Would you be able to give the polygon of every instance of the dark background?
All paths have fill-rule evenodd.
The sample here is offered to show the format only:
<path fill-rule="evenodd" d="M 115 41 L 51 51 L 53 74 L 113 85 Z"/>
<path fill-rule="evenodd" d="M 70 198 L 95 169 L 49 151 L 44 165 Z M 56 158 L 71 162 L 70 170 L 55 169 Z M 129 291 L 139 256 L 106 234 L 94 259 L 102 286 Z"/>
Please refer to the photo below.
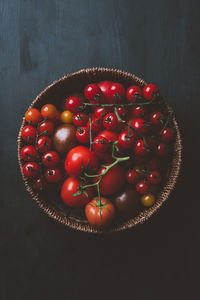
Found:
<path fill-rule="evenodd" d="M 0 300 L 37 299 L 134 299 L 138 300 L 159 299 L 197 299 L 199 254 L 199 196 L 197 192 L 199 152 L 200 50 L 200 1 L 177 1 L 103 0 L 99 1 L 75 0 L 0 0 L 0 119 L 1 123 L 0 170 L 1 177 L 0 184 Z M 118 68 L 132 72 L 150 82 L 158 84 L 162 93 L 174 108 L 182 131 L 184 151 L 184 161 L 180 178 L 175 190 L 167 202 L 156 215 L 143 225 L 123 233 L 106 236 L 94 236 L 69 230 L 50 219 L 41 211 L 27 193 L 21 179 L 16 156 L 16 139 L 23 114 L 36 95 L 54 80 L 66 74 L 82 68 L 95 66 Z"/>

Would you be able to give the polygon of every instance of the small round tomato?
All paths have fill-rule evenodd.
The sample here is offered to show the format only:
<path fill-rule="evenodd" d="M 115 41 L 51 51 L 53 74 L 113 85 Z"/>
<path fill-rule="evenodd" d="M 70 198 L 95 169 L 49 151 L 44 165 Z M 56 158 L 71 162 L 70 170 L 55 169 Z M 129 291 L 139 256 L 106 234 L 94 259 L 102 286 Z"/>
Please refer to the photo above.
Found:
<path fill-rule="evenodd" d="M 27 110 L 25 114 L 25 118 L 28 123 L 32 125 L 36 125 L 40 122 L 41 118 L 41 114 L 39 110 L 34 108 L 30 108 L 32 109 Z"/>
<path fill-rule="evenodd" d="M 164 114 L 162 112 L 158 111 L 153 111 L 155 112 L 151 113 L 150 117 L 150 121 L 153 125 L 157 126 L 161 126 L 163 124 L 164 118 Z"/>
<path fill-rule="evenodd" d="M 40 153 L 44 153 L 50 150 L 52 146 L 52 140 L 47 136 L 42 136 L 38 138 L 37 143 L 38 150 Z"/>
<path fill-rule="evenodd" d="M 161 142 L 161 143 L 158 144 L 157 147 L 156 151 L 157 155 L 162 157 L 167 155 L 169 151 L 169 148 L 167 144 Z"/>
<path fill-rule="evenodd" d="M 38 177 L 40 171 L 39 166 L 37 163 L 33 162 L 27 162 L 23 167 L 23 173 L 25 177 L 30 179 Z"/>
<path fill-rule="evenodd" d="M 136 85 L 132 85 L 134 86 L 130 86 L 127 90 L 126 93 L 126 97 L 129 102 L 138 102 L 138 100 L 141 100 L 142 96 L 142 91 L 140 87 Z"/>
<path fill-rule="evenodd" d="M 139 133 L 144 135 L 145 134 L 146 134 L 149 128 L 147 121 L 146 123 L 145 120 L 141 118 L 136 118 L 138 119 L 133 120 L 131 124 L 132 127 L 138 131 L 136 132 L 140 132 Z"/>
<path fill-rule="evenodd" d="M 58 168 L 51 168 L 47 169 L 45 173 L 45 177 L 47 181 L 52 183 L 56 183 L 60 181 L 62 177 L 62 173 L 60 169 Z"/>
<path fill-rule="evenodd" d="M 37 191 L 42 191 L 47 185 L 47 183 L 45 179 L 44 178 L 40 179 L 42 178 L 38 178 L 34 181 L 33 185 L 33 189 Z"/>
<path fill-rule="evenodd" d="M 135 144 L 134 147 L 134 153 L 139 156 L 144 156 L 148 154 L 150 150 L 147 143 L 144 143 L 146 142 L 142 139 L 138 139 Z"/>
<path fill-rule="evenodd" d="M 122 107 L 118 107 L 117 110 L 117 112 L 120 118 L 125 119 L 126 115 L 126 110 Z"/>
<path fill-rule="evenodd" d="M 89 148 L 82 146 L 77 146 L 69 151 L 66 157 L 65 162 L 65 168 L 67 173 L 71 176 L 78 176 L 83 172 L 93 171 L 97 170 L 98 166 L 98 159 L 95 153 L 94 152 L 89 150 Z"/>
<path fill-rule="evenodd" d="M 117 140 L 118 140 L 118 134 L 115 132 L 109 130 L 105 130 L 103 131 L 98 134 L 98 137 L 101 136 L 105 137 L 109 142 L 113 142 Z"/>
<path fill-rule="evenodd" d="M 155 170 L 153 170 L 149 172 L 147 176 L 147 179 L 150 184 L 159 184 L 161 180 L 161 176 L 159 172 Z"/>
<path fill-rule="evenodd" d="M 38 130 L 39 134 L 47 135 L 49 136 L 53 134 L 55 127 L 54 123 L 50 121 L 43 121 L 39 126 Z"/>
<path fill-rule="evenodd" d="M 155 202 L 155 196 L 151 193 L 146 193 L 148 194 L 144 194 L 141 198 L 141 202 L 145 207 L 149 207 L 153 205 Z"/>
<path fill-rule="evenodd" d="M 73 117 L 74 116 L 72 112 L 68 110 L 66 110 L 62 112 L 60 118 L 63 123 L 70 124 L 72 123 Z"/>
<path fill-rule="evenodd" d="M 118 121 L 117 117 L 115 113 L 110 113 L 106 115 L 103 119 L 103 124 L 106 129 L 112 130 L 116 130 L 118 126 Z"/>
<path fill-rule="evenodd" d="M 172 141 L 174 137 L 174 135 L 172 129 L 170 127 L 166 127 L 165 129 L 160 131 L 161 139 L 162 141 L 167 142 L 167 143 Z"/>
<path fill-rule="evenodd" d="M 91 199 L 93 195 L 93 188 L 91 187 L 81 190 L 81 188 L 80 187 L 85 185 L 77 178 L 73 177 L 69 177 L 63 184 L 61 190 L 61 197 L 64 203 L 71 207 L 82 207 L 88 203 Z"/>
<path fill-rule="evenodd" d="M 90 126 L 90 121 L 87 122 L 87 126 L 89 130 L 91 125 L 92 134 L 98 134 L 102 129 L 102 120 L 99 118 L 93 117 L 91 120 L 91 124 Z"/>
<path fill-rule="evenodd" d="M 145 173 L 145 168 L 141 165 L 136 165 L 135 167 L 134 165 L 134 170 L 141 176 L 139 177 L 144 177 Z"/>
<path fill-rule="evenodd" d="M 36 129 L 32 126 L 30 125 L 26 125 L 28 126 L 24 126 L 22 130 L 21 135 L 23 139 L 24 140 L 28 143 L 33 143 L 35 141 L 36 137 Z"/>
<path fill-rule="evenodd" d="M 136 137 L 136 133 L 134 131 L 130 130 L 131 131 L 125 131 L 121 132 L 121 133 L 118 138 L 118 142 L 119 146 L 125 149 L 130 149 L 133 145 Z"/>
<path fill-rule="evenodd" d="M 96 84 L 92 83 L 94 84 L 90 84 L 86 86 L 84 90 L 84 94 L 86 98 L 87 99 L 91 102 L 89 103 L 100 103 L 102 99 L 102 95 L 100 87 Z"/>
<path fill-rule="evenodd" d="M 86 125 L 88 121 L 88 116 L 84 113 L 78 113 L 74 115 L 73 120 L 73 124 L 78 127 L 85 126 L 86 126 Z"/>
<path fill-rule="evenodd" d="M 100 137 L 98 136 L 96 137 L 95 137 L 92 143 L 92 149 L 96 152 L 100 153 L 104 153 L 108 150 L 109 146 L 109 142 L 105 137 L 101 136 Z"/>
<path fill-rule="evenodd" d="M 100 198 L 96 197 L 86 205 L 85 210 L 85 214 L 88 221 L 91 226 L 99 228 L 104 228 L 108 226 L 111 223 L 115 216 L 115 208 L 113 204 L 107 199 L 103 197 L 102 196 L 100 200 L 98 199 Z"/>
<path fill-rule="evenodd" d="M 139 174 L 133 169 L 131 169 L 127 171 L 126 174 L 126 179 L 129 184 L 135 184 L 140 178 L 140 174 Z"/>
<path fill-rule="evenodd" d="M 108 103 L 113 103 L 111 104 L 118 103 L 122 102 L 125 97 L 125 90 L 122 84 L 118 83 L 112 83 L 109 88 L 108 93 L 109 96 L 108 101 L 109 99 Z"/>
<path fill-rule="evenodd" d="M 60 160 L 60 158 L 57 152 L 55 151 L 48 151 L 50 152 L 46 152 L 42 157 L 42 160 L 43 164 L 47 167 L 56 167 L 58 164 Z"/>
<path fill-rule="evenodd" d="M 44 105 L 41 109 L 41 113 L 43 118 L 47 118 L 49 120 L 55 120 L 55 119 L 57 115 L 57 110 L 55 106 L 56 105 L 51 104 L 48 104 Z"/>
<path fill-rule="evenodd" d="M 68 97 L 66 100 L 65 105 L 66 109 L 73 113 L 76 113 L 79 107 L 82 103 L 82 99 L 80 97 L 74 96 L 70 96 L 72 97 Z"/>
<path fill-rule="evenodd" d="M 25 146 L 22 148 L 20 153 L 23 160 L 28 162 L 29 161 L 35 161 L 37 156 L 37 152 L 35 147 L 30 145 L 26 145 L 28 146 Z"/>
<path fill-rule="evenodd" d="M 149 187 L 147 182 L 145 181 L 139 181 L 136 185 L 136 191 L 140 194 L 144 194 L 148 191 Z"/>
<path fill-rule="evenodd" d="M 104 106 L 106 107 L 96 107 L 95 111 L 94 112 L 95 117 L 100 118 L 102 119 L 105 115 L 111 112 L 112 112 L 112 107 Z"/>
<path fill-rule="evenodd" d="M 133 112 L 133 116 L 136 118 L 143 118 L 147 116 L 147 109 L 143 106 L 135 106 L 132 111 Z"/>
<path fill-rule="evenodd" d="M 143 89 L 143 96 L 145 99 L 146 100 L 151 101 L 156 99 L 159 95 L 159 90 L 157 86 L 158 85 L 152 84 L 147 84 Z"/>
<path fill-rule="evenodd" d="M 76 135 L 77 140 L 81 143 L 86 144 L 90 141 L 90 136 L 88 127 L 84 126 L 85 127 L 81 127 L 77 128 Z"/>
<path fill-rule="evenodd" d="M 109 103 L 109 91 L 110 85 L 114 82 L 108 81 L 103 81 L 101 82 L 100 82 L 97 84 L 99 87 L 103 96 L 102 98 L 102 102 L 105 103 Z"/>

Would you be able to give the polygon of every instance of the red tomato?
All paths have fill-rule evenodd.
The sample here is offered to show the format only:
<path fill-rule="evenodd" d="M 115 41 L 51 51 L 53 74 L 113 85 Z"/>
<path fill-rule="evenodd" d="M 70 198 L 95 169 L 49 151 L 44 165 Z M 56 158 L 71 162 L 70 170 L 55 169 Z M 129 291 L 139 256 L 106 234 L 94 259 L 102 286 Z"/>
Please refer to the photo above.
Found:
<path fill-rule="evenodd" d="M 98 137 L 101 136 L 105 137 L 109 142 L 113 142 L 117 140 L 118 140 L 118 134 L 115 132 L 109 130 L 105 130 L 103 131 L 98 134 Z"/>
<path fill-rule="evenodd" d="M 125 90 L 122 84 L 118 83 L 112 83 L 109 88 L 108 91 L 108 103 L 114 104 L 115 103 L 120 103 L 124 100 L 125 96 Z"/>
<path fill-rule="evenodd" d="M 103 81 L 101 83 L 100 81 L 97 85 L 101 88 L 100 89 L 103 96 L 102 101 L 104 103 L 109 103 L 109 89 L 110 85 L 114 82 L 110 81 Z"/>
<path fill-rule="evenodd" d="M 152 184 L 156 184 L 160 183 L 161 179 L 161 176 L 159 172 L 155 170 L 152 170 L 152 171 L 148 173 L 147 178 L 148 182 Z"/>
<path fill-rule="evenodd" d="M 103 119 L 103 124 L 106 129 L 112 130 L 116 130 L 118 126 L 118 121 L 117 117 L 115 113 L 110 113 L 106 115 Z"/>
<path fill-rule="evenodd" d="M 112 112 L 112 107 L 104 106 L 106 107 L 96 107 L 94 114 L 95 114 L 95 117 L 100 118 L 102 119 L 105 115 L 111 112 Z"/>
<path fill-rule="evenodd" d="M 43 118 L 47 118 L 49 120 L 55 120 L 55 119 L 57 115 L 57 111 L 56 107 L 52 104 L 46 104 L 42 107 L 41 112 Z"/>
<path fill-rule="evenodd" d="M 44 153 L 50 150 L 52 146 L 52 140 L 47 136 L 40 136 L 42 137 L 38 138 L 37 142 L 38 150 L 40 153 Z"/>
<path fill-rule="evenodd" d="M 95 152 L 100 153 L 104 153 L 108 150 L 109 146 L 109 141 L 104 137 L 102 136 L 98 137 L 99 136 L 95 137 L 92 143 L 92 148 Z"/>
<path fill-rule="evenodd" d="M 121 132 L 120 136 L 119 134 L 118 142 L 120 146 L 121 147 L 126 149 L 130 149 L 133 145 L 137 134 L 133 131 L 131 130 L 129 131 L 125 131 Z"/>
<path fill-rule="evenodd" d="M 140 178 L 140 174 L 133 169 L 129 170 L 126 172 L 126 179 L 129 184 L 133 184 L 137 182 Z"/>
<path fill-rule="evenodd" d="M 39 134 L 48 135 L 48 136 L 53 134 L 55 127 L 54 123 L 50 121 L 45 121 L 43 122 L 39 125 L 39 126 L 38 130 Z"/>
<path fill-rule="evenodd" d="M 44 189 L 47 185 L 47 183 L 45 179 L 43 178 L 44 179 L 38 178 L 34 181 L 34 182 L 33 186 L 34 190 L 40 191 Z"/>
<path fill-rule="evenodd" d="M 35 141 L 36 137 L 36 130 L 33 126 L 29 125 L 25 126 L 24 126 L 21 133 L 23 140 L 24 140 L 28 143 L 33 143 Z"/>
<path fill-rule="evenodd" d="M 137 140 L 134 146 L 134 153 L 139 156 L 143 156 L 148 154 L 150 150 L 147 144 L 145 143 L 143 139 L 138 139 L 140 140 Z"/>
<path fill-rule="evenodd" d="M 151 101 L 156 99 L 159 95 L 159 91 L 158 87 L 154 84 L 147 84 L 143 89 L 143 96 L 146 100 Z"/>
<path fill-rule="evenodd" d="M 84 94 L 87 100 L 88 99 L 90 102 L 91 103 L 101 103 L 102 101 L 102 96 L 103 98 L 100 87 L 98 85 L 93 83 L 94 84 L 90 84 L 86 86 L 84 90 Z"/>
<path fill-rule="evenodd" d="M 111 223 L 115 216 L 115 208 L 113 204 L 107 199 L 103 197 L 101 197 L 101 203 L 97 197 L 95 198 L 94 198 L 86 205 L 85 210 L 86 217 L 90 225 L 91 225 L 94 227 L 100 228 L 104 228 L 108 226 Z"/>
<path fill-rule="evenodd" d="M 146 134 L 149 128 L 149 127 L 145 121 L 145 120 L 141 118 L 136 118 L 138 119 L 133 120 L 131 124 L 131 126 L 139 132 L 139 133 L 144 135 L 145 134 Z"/>
<path fill-rule="evenodd" d="M 118 107 L 117 110 L 117 112 L 120 118 L 125 119 L 126 115 L 126 110 L 122 107 Z"/>
<path fill-rule="evenodd" d="M 30 179 L 38 177 L 40 171 L 39 166 L 37 163 L 33 162 L 27 162 L 23 167 L 23 173 L 25 177 Z"/>
<path fill-rule="evenodd" d="M 145 181 L 139 181 L 136 185 L 136 191 L 140 194 L 144 194 L 148 192 L 149 187 L 147 182 Z"/>
<path fill-rule="evenodd" d="M 156 151 L 157 155 L 163 157 L 161 156 L 166 156 L 168 154 L 169 150 L 169 148 L 167 144 L 161 142 L 161 143 L 158 144 L 157 147 Z"/>
<path fill-rule="evenodd" d="M 93 117 L 91 121 L 91 126 L 92 134 L 97 134 L 101 131 L 103 126 L 102 127 L 102 122 L 101 118 Z M 90 121 L 87 122 L 87 126 L 90 130 Z"/>
<path fill-rule="evenodd" d="M 162 112 L 158 111 L 154 111 L 150 116 L 150 121 L 153 125 L 157 126 L 161 126 L 162 125 L 164 120 L 164 116 Z"/>
<path fill-rule="evenodd" d="M 29 109 L 27 112 L 26 110 L 25 117 L 26 121 L 30 124 L 32 125 L 36 125 L 40 122 L 41 118 L 41 114 L 39 110 L 34 108 Z"/>
<path fill-rule="evenodd" d="M 21 152 L 21 156 L 24 161 L 35 161 L 37 156 L 37 152 L 35 147 L 30 145 L 26 145 L 28 146 L 25 146 L 22 148 L 20 154 Z"/>
<path fill-rule="evenodd" d="M 78 113 L 74 115 L 73 120 L 74 125 L 78 127 L 82 126 L 86 126 L 86 125 L 88 121 L 88 116 L 84 113 Z"/>
<path fill-rule="evenodd" d="M 174 136 L 172 129 L 170 127 L 166 127 L 165 129 L 160 131 L 161 136 L 161 140 L 168 143 L 169 142 L 171 142 L 173 140 Z"/>
<path fill-rule="evenodd" d="M 66 109 L 73 113 L 76 113 L 79 107 L 82 103 L 82 99 L 79 97 L 76 96 L 72 96 L 67 98 L 65 103 Z"/>
<path fill-rule="evenodd" d="M 65 169 L 67 173 L 71 176 L 78 176 L 84 171 L 95 171 L 98 167 L 98 159 L 95 153 L 94 152 L 89 150 L 89 148 L 82 146 L 77 146 L 69 151 L 65 160 Z"/>
<path fill-rule="evenodd" d="M 93 188 L 91 187 L 84 190 L 86 193 L 81 192 L 81 193 L 77 195 L 72 195 L 79 192 L 79 188 L 81 185 L 81 183 L 79 179 L 74 177 L 69 177 L 63 184 L 61 190 L 61 197 L 64 203 L 71 207 L 82 207 L 88 203 L 91 199 L 93 195 Z"/>
<path fill-rule="evenodd" d="M 127 90 L 126 93 L 126 97 L 129 102 L 138 102 L 138 100 L 141 100 L 142 96 L 142 91 L 140 87 L 136 85 L 132 85 L 134 86 L 130 86 Z"/>
<path fill-rule="evenodd" d="M 90 136 L 88 127 L 84 126 L 85 127 L 79 127 L 76 132 L 76 136 L 77 140 L 81 143 L 86 144 L 90 141 Z"/>
<path fill-rule="evenodd" d="M 55 151 L 48 151 L 50 152 L 46 152 L 42 157 L 42 160 L 43 164 L 47 167 L 56 167 L 58 164 L 60 160 L 60 158 L 57 152 Z"/>
<path fill-rule="evenodd" d="M 133 116 L 136 118 L 143 118 L 147 116 L 147 109 L 145 107 L 141 106 L 136 106 L 134 107 L 132 113 L 133 111 Z"/>
<path fill-rule="evenodd" d="M 62 177 L 62 173 L 60 169 L 58 168 L 51 168 L 47 169 L 45 173 L 45 177 L 47 181 L 52 183 L 56 183 L 60 181 Z"/>

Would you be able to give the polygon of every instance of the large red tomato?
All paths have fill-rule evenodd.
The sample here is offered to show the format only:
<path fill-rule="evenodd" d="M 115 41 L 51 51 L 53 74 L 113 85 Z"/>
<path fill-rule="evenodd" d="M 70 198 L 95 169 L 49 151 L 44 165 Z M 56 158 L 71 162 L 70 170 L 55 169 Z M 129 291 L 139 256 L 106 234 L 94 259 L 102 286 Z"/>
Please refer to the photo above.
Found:
<path fill-rule="evenodd" d="M 87 193 L 83 193 L 83 192 L 78 195 L 72 195 L 78 193 L 79 189 L 81 183 L 79 179 L 73 177 L 69 177 L 63 184 L 61 190 L 61 197 L 63 201 L 66 204 L 71 207 L 82 207 L 90 201 L 93 195 L 93 189 L 92 187 L 85 189 L 85 192 Z"/>
<path fill-rule="evenodd" d="M 78 176 L 84 171 L 95 171 L 98 167 L 98 158 L 95 153 L 88 148 L 83 146 L 77 146 L 69 151 L 65 160 L 65 169 L 70 176 Z"/>
<path fill-rule="evenodd" d="M 108 81 L 101 81 L 103 82 L 99 82 L 98 85 L 100 89 L 103 96 L 102 99 L 102 103 L 109 103 L 110 96 L 109 95 L 109 89 L 111 85 L 114 82 Z"/>

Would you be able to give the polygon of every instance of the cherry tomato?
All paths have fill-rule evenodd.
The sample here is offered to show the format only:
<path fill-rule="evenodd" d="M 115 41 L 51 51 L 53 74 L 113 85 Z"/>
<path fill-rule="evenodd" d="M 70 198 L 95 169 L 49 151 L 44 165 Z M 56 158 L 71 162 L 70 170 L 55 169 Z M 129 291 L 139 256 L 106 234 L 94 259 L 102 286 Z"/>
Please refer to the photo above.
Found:
<path fill-rule="evenodd" d="M 102 119 L 104 116 L 112 111 L 112 107 L 111 107 L 105 106 L 107 107 L 98 107 L 96 108 L 94 113 L 95 115 L 95 117 L 100 118 Z"/>
<path fill-rule="evenodd" d="M 116 130 L 118 125 L 118 121 L 117 117 L 115 113 L 110 113 L 106 115 L 103 119 L 103 124 L 106 129 L 112 130 Z"/>
<path fill-rule="evenodd" d="M 64 203 L 71 207 L 82 207 L 88 203 L 92 198 L 93 194 L 93 188 L 91 187 L 84 189 L 85 193 L 79 189 L 81 185 L 86 185 L 82 183 L 81 183 L 79 179 L 74 177 L 69 177 L 63 184 L 61 190 L 61 197 Z M 81 191 L 80 192 L 80 193 L 77 192 Z"/>
<path fill-rule="evenodd" d="M 126 174 L 126 179 L 129 184 L 135 184 L 140 178 L 140 174 L 139 174 L 133 169 L 131 169 L 127 171 Z"/>
<path fill-rule="evenodd" d="M 88 116 L 84 113 L 78 113 L 74 115 L 73 120 L 74 125 L 78 127 L 85 126 L 86 126 L 86 125 L 88 121 Z"/>
<path fill-rule="evenodd" d="M 50 150 L 52 146 L 52 140 L 47 136 L 42 136 L 38 138 L 37 142 L 38 150 L 40 153 L 44 153 Z"/>
<path fill-rule="evenodd" d="M 94 138 L 92 145 L 92 149 L 96 152 L 104 153 L 108 150 L 109 146 L 109 142 L 105 137 L 101 136 L 101 137 L 98 136 Z"/>
<path fill-rule="evenodd" d="M 141 106 L 135 106 L 132 111 L 133 112 L 133 116 L 136 118 L 143 118 L 147 116 L 147 109 L 145 107 Z"/>
<path fill-rule="evenodd" d="M 82 99 L 80 97 L 74 96 L 70 96 L 72 97 L 68 97 L 66 100 L 65 105 L 66 109 L 73 113 L 76 113 L 79 107 L 82 103 Z"/>
<path fill-rule="evenodd" d="M 89 150 L 89 148 L 82 146 L 77 146 L 69 151 L 65 160 L 65 168 L 67 173 L 71 176 L 79 176 L 82 172 L 87 171 L 85 172 L 91 171 L 95 171 L 98 167 L 98 159 L 95 153 L 94 152 Z"/>
<path fill-rule="evenodd" d="M 150 116 L 150 121 L 153 125 L 157 126 L 161 126 L 162 125 L 164 120 L 164 116 L 162 112 L 158 111 L 154 111 Z"/>
<path fill-rule="evenodd" d="M 135 131 L 134 133 L 131 129 L 130 131 L 125 131 L 121 132 L 121 133 L 118 138 L 118 142 L 119 146 L 126 149 L 130 149 L 134 144 L 134 143 L 136 136 Z"/>
<path fill-rule="evenodd" d="M 167 144 L 161 142 L 161 143 L 158 144 L 157 147 L 156 151 L 157 155 L 162 157 L 167 155 L 169 151 L 169 148 Z"/>
<path fill-rule="evenodd" d="M 89 103 L 101 103 L 102 101 L 102 95 L 100 87 L 96 84 L 92 83 L 94 84 L 90 84 L 86 86 L 84 90 L 84 94 L 86 98 L 87 99 L 91 102 Z"/>
<path fill-rule="evenodd" d="M 33 186 L 34 190 L 40 191 L 44 189 L 47 185 L 47 183 L 45 179 L 43 178 L 44 179 L 38 178 L 34 181 L 34 182 Z"/>
<path fill-rule="evenodd" d="M 21 133 L 23 140 L 24 140 L 28 143 L 33 143 L 35 141 L 36 137 L 36 130 L 33 126 L 29 125 L 25 126 L 24 126 Z"/>
<path fill-rule="evenodd" d="M 141 100 L 142 96 L 142 91 L 140 87 L 136 85 L 132 85 L 134 86 L 130 86 L 127 90 L 126 93 L 126 97 L 129 102 L 138 102 L 138 100 Z"/>
<path fill-rule="evenodd" d="M 105 137 L 109 142 L 113 142 L 117 140 L 118 140 L 118 134 L 115 132 L 109 130 L 105 130 L 103 131 L 98 134 L 98 137 L 101 136 Z"/>
<path fill-rule="evenodd" d="M 28 146 L 25 146 L 22 148 L 20 154 L 21 152 L 21 156 L 23 160 L 28 162 L 29 161 L 35 161 L 37 156 L 37 152 L 35 147 L 30 145 L 26 145 Z"/>
<path fill-rule="evenodd" d="M 49 120 L 55 120 L 55 119 L 57 115 L 57 111 L 56 107 L 52 104 L 47 104 L 43 106 L 41 110 L 41 113 L 43 118 L 47 118 Z"/>
<path fill-rule="evenodd" d="M 143 139 L 138 139 L 135 144 L 134 147 L 134 153 L 139 156 L 143 156 L 148 154 L 150 150 L 147 143 L 145 143 Z"/>
<path fill-rule="evenodd" d="M 138 119 L 133 120 L 131 124 L 131 126 L 135 129 L 140 133 L 144 135 L 145 134 L 146 134 L 149 128 L 148 124 L 146 123 L 144 119 L 140 118 L 136 118 Z"/>
<path fill-rule="evenodd" d="M 111 168 L 103 177 L 102 175 L 102 179 L 100 183 L 100 193 L 105 196 L 114 194 L 120 191 L 123 186 L 124 186 L 125 182 L 125 175 L 123 170 L 121 166 L 117 165 L 116 165 L 112 167 Z M 99 170 L 98 174 L 102 174 L 105 170 L 105 168 L 103 167 Z M 99 177 L 98 177 L 94 179 L 94 182 L 96 182 L 101 178 Z"/>
<path fill-rule="evenodd" d="M 42 157 L 42 160 L 43 164 L 47 167 L 56 167 L 58 164 L 60 160 L 60 158 L 57 152 L 55 151 L 48 151 L 50 152 L 46 152 Z"/>
<path fill-rule="evenodd" d="M 153 205 L 155 202 L 155 196 L 151 193 L 146 193 L 148 194 L 144 194 L 141 198 L 141 202 L 145 207 L 149 207 Z"/>
<path fill-rule="evenodd" d="M 102 129 L 102 120 L 99 118 L 94 117 L 94 118 L 91 119 L 91 126 L 92 134 L 98 134 Z M 88 129 L 90 129 L 90 121 L 88 121 L 87 124 Z"/>
<path fill-rule="evenodd" d="M 114 82 L 108 81 L 103 81 L 101 82 L 100 82 L 97 84 L 99 87 L 103 96 L 102 98 L 102 102 L 105 103 L 109 103 L 109 89 L 110 85 Z"/>
<path fill-rule="evenodd" d="M 144 194 L 148 191 L 149 187 L 147 182 L 145 181 L 139 181 L 136 185 L 136 191 L 140 194 Z"/>
<path fill-rule="evenodd" d="M 41 118 L 41 114 L 39 110 L 34 108 L 30 108 L 32 109 L 27 110 L 25 114 L 25 118 L 28 123 L 32 125 L 36 125 L 40 122 Z"/>
<path fill-rule="evenodd" d="M 111 223 L 115 216 L 115 208 L 113 204 L 107 199 L 103 197 L 101 197 L 101 201 L 100 202 L 98 197 L 94 198 L 86 205 L 85 210 L 85 214 L 88 221 L 91 226 L 99 228 L 104 228 L 108 226 Z"/>
<path fill-rule="evenodd" d="M 52 183 L 56 183 L 60 181 L 62 177 L 62 173 L 60 169 L 58 168 L 51 168 L 47 169 L 45 173 L 45 177 L 47 181 Z"/>
<path fill-rule="evenodd" d="M 139 177 L 143 177 L 145 174 L 145 168 L 141 165 L 136 165 L 135 167 L 134 165 L 134 170 L 141 176 Z"/>
<path fill-rule="evenodd" d="M 157 86 L 158 85 L 152 84 L 147 84 L 143 89 L 143 96 L 146 100 L 151 101 L 156 99 L 159 95 L 159 90 Z"/>
<path fill-rule="evenodd" d="M 160 131 L 162 141 L 167 142 L 167 143 L 172 141 L 174 137 L 174 135 L 172 129 L 170 127 L 166 127 L 165 129 Z"/>
<path fill-rule="evenodd" d="M 30 178 L 29 179 L 38 177 L 40 171 L 39 166 L 37 163 L 33 162 L 27 162 L 23 167 L 23 173 L 26 178 Z"/>
<path fill-rule="evenodd" d="M 86 144 L 89 142 L 90 138 L 89 130 L 88 127 L 84 126 L 85 127 L 81 127 L 77 128 L 76 135 L 77 140 L 81 143 Z"/>
<path fill-rule="evenodd" d="M 126 110 L 122 107 L 118 107 L 117 110 L 117 112 L 120 118 L 125 119 L 126 115 Z"/>
<path fill-rule="evenodd" d="M 149 183 L 154 184 L 159 184 L 161 180 L 161 176 L 159 172 L 155 170 L 153 170 L 149 172 L 147 176 L 147 179 Z"/>
<path fill-rule="evenodd" d="M 121 103 L 125 97 L 125 90 L 122 84 L 118 83 L 112 83 L 109 88 L 108 93 L 109 97 L 108 98 L 108 103 L 113 103 L 111 104 L 117 103 Z"/>
<path fill-rule="evenodd" d="M 66 110 L 62 112 L 60 118 L 63 123 L 71 124 L 73 119 L 73 115 L 74 117 L 73 113 L 68 110 Z"/>
<path fill-rule="evenodd" d="M 53 134 L 55 127 L 54 123 L 50 121 L 43 121 L 39 126 L 38 130 L 39 134 L 47 135 L 49 136 Z"/>

